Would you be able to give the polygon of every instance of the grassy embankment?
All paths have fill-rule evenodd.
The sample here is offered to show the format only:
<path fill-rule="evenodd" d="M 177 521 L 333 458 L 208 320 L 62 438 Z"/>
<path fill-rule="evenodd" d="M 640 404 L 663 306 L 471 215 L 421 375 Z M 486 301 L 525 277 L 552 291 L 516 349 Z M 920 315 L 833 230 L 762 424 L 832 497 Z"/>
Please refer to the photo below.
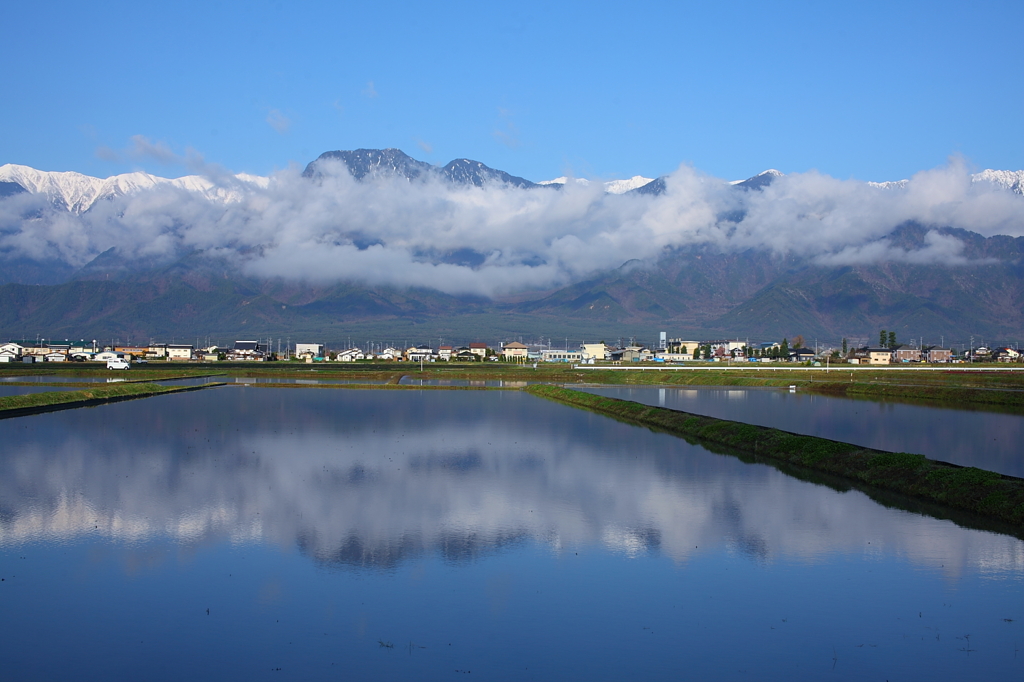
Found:
<path fill-rule="evenodd" d="M 1024 412 L 1024 372 L 967 372 L 960 366 L 943 371 L 844 369 L 842 365 L 830 369 L 796 370 L 784 364 L 756 369 L 735 366 L 727 371 L 708 364 L 689 370 L 658 370 L 657 366 L 631 368 L 627 370 L 595 369 L 579 370 L 563 364 L 543 364 L 538 367 L 502 363 L 426 364 L 422 373 L 416 363 L 317 363 L 273 362 L 269 363 L 218 363 L 214 365 L 198 365 L 194 363 L 153 363 L 152 368 L 131 370 L 127 379 L 151 381 L 202 376 L 224 375 L 232 377 L 344 379 L 359 381 L 375 381 L 396 384 L 403 375 L 415 379 L 499 380 L 562 383 L 566 384 L 735 386 L 774 387 L 797 386 L 801 391 L 868 400 L 881 400 Z M 75 366 L 65 368 L 11 368 L 11 374 L 47 374 L 65 379 L 76 376 L 113 376 L 108 370 Z M 0 368 L 0 376 L 8 373 L 8 368 Z"/>
<path fill-rule="evenodd" d="M 396 381 L 385 384 L 362 384 L 358 383 L 344 384 L 304 384 L 265 382 L 248 384 L 244 383 L 225 384 L 229 386 L 242 387 L 269 388 L 344 389 L 359 390 L 413 390 L 498 391 L 521 390 L 521 387 L 456 386 L 436 385 L 400 385 Z"/>
<path fill-rule="evenodd" d="M 149 397 L 163 394 L 197 390 L 214 386 L 223 386 L 223 383 L 213 383 L 196 386 L 170 387 L 149 383 L 122 383 L 77 391 L 46 392 L 23 395 L 0 397 L 0 419 L 80 407 L 84 407 Z"/>
<path fill-rule="evenodd" d="M 822 473 L 920 500 L 965 511 L 1010 525 L 1019 537 L 1024 530 L 1024 480 L 971 467 L 963 467 L 927 459 L 922 455 L 886 452 L 816 437 L 799 435 L 775 429 L 707 417 L 551 386 L 536 385 L 525 389 L 532 394 L 632 423 L 704 443 L 713 443 L 784 469 L 788 465 Z"/>
<path fill-rule="evenodd" d="M 954 370 L 929 372 L 906 370 L 871 371 L 867 370 L 794 371 L 783 366 L 776 370 L 720 370 L 712 369 L 697 371 L 587 371 L 587 383 L 623 385 L 670 385 L 784 387 L 794 385 L 804 391 L 828 395 L 871 400 L 893 400 L 926 404 L 987 407 L 1024 411 L 1024 373 L 972 373 Z"/>

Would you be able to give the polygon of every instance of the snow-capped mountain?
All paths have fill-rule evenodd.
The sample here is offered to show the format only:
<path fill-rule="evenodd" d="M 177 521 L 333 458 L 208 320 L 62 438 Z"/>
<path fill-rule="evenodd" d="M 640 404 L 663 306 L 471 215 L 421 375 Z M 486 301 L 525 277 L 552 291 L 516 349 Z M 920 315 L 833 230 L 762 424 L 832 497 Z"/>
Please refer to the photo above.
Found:
<path fill-rule="evenodd" d="M 13 164 L 0 165 L 0 182 L 13 183 L 30 193 L 43 194 L 56 206 L 77 214 L 85 212 L 101 199 L 110 199 L 161 186 L 171 187 L 200 194 L 211 200 L 226 203 L 239 200 L 240 194 L 238 190 L 221 186 L 204 177 L 193 175 L 172 179 L 164 178 L 141 172 L 136 172 L 112 176 L 105 179 L 93 177 L 75 172 L 62 172 L 40 171 L 30 167 Z M 266 188 L 270 180 L 265 177 L 241 174 L 233 177 L 242 183 Z"/>
<path fill-rule="evenodd" d="M 440 170 L 441 174 L 450 181 L 457 184 L 471 184 L 479 187 L 485 184 L 503 184 L 527 189 L 537 186 L 532 182 L 520 177 L 514 176 L 506 172 L 491 168 L 480 162 L 467 159 L 457 159 L 450 162 Z"/>
<path fill-rule="evenodd" d="M 749 190 L 758 189 L 762 189 L 772 184 L 777 178 L 784 177 L 785 174 L 775 169 L 769 169 L 744 180 L 732 181 L 729 184 L 737 188 Z"/>
<path fill-rule="evenodd" d="M 356 180 L 396 177 L 403 177 L 410 181 L 432 177 L 439 178 L 457 185 L 473 185 L 479 187 L 492 184 L 528 189 L 537 186 L 533 182 L 490 167 L 480 162 L 465 158 L 453 160 L 442 168 L 412 158 L 397 148 L 381 149 L 342 150 L 325 152 L 307 166 L 303 173 L 304 177 L 317 178 L 323 174 L 324 163 L 333 161 L 342 163 Z"/>
<path fill-rule="evenodd" d="M 1018 194 L 1024 194 L 1024 170 L 1013 171 L 997 170 L 988 169 L 971 176 L 972 182 L 988 182 L 998 186 L 1012 191 Z"/>
<path fill-rule="evenodd" d="M 880 189 L 889 190 L 896 190 L 905 189 L 909 182 L 907 179 L 896 181 L 874 182 L 871 181 L 867 182 L 868 186 Z"/>
<path fill-rule="evenodd" d="M 241 200 L 247 189 L 267 188 L 271 180 L 267 177 L 244 174 L 230 176 L 227 183 L 196 175 L 169 179 L 142 172 L 127 173 L 103 179 L 72 172 L 40 171 L 23 165 L 7 164 L 0 167 L 0 198 L 26 192 L 45 195 L 54 206 L 78 214 L 86 212 L 101 199 L 109 199 L 163 187 L 194 193 L 216 203 L 231 203 Z M 326 152 L 308 165 L 302 175 L 312 178 L 320 176 L 322 163 L 340 160 L 356 180 L 397 176 L 412 180 L 431 176 L 456 185 L 496 185 L 524 189 L 561 186 L 571 180 L 565 176 L 535 183 L 469 159 L 457 159 L 442 167 L 414 159 L 398 149 L 360 150 Z M 628 193 L 651 195 L 661 195 L 666 191 L 665 177 L 653 179 L 638 175 L 628 179 L 602 182 L 605 193 L 616 195 Z M 1024 195 L 1024 170 L 1012 171 L 988 169 L 970 176 L 973 183 L 988 183 L 1001 189 Z M 762 190 L 786 174 L 774 169 L 769 169 L 747 179 L 729 182 L 734 187 L 744 190 Z M 910 180 L 865 183 L 874 188 L 896 191 L 906 189 Z M 574 183 L 589 185 L 592 181 L 582 178 L 573 178 Z"/>
<path fill-rule="evenodd" d="M 622 194 L 639 188 L 650 183 L 653 179 L 638 175 L 628 179 L 607 181 L 603 183 L 605 192 L 611 194 Z M 570 181 L 568 177 L 563 176 L 554 179 L 538 182 L 539 185 L 563 185 Z M 575 178 L 574 181 L 578 184 L 586 186 L 590 184 L 589 180 L 582 178 Z"/>

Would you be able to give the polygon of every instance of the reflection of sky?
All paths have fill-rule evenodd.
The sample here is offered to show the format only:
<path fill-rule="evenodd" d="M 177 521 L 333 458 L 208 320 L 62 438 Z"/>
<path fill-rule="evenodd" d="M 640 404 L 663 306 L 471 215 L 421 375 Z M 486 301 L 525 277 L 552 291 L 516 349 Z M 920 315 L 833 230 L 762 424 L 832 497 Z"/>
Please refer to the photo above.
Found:
<path fill-rule="evenodd" d="M 770 389 L 642 387 L 636 388 L 603 387 L 584 389 L 590 392 L 703 415 L 766 426 L 858 444 L 883 450 L 923 454 L 931 458 L 995 471 L 1024 478 L 1024 454 L 1019 446 L 1024 440 L 1024 416 L 884 402 L 865 401 Z"/>
<path fill-rule="evenodd" d="M 966 531 L 948 522 L 884 508 L 857 492 L 842 493 L 792 479 L 773 469 L 713 454 L 686 442 L 514 392 L 422 392 L 223 388 L 0 422 L 4 454 L 0 462 L 0 545 L 99 536 L 136 542 L 161 537 L 193 542 L 223 538 L 299 547 L 319 561 L 344 565 L 391 566 L 410 556 L 432 551 L 453 560 L 472 558 L 524 540 L 538 541 L 558 554 L 598 545 L 630 557 L 654 550 L 682 563 L 713 546 L 769 564 L 782 559 L 821 564 L 835 555 L 899 557 L 958 576 L 968 567 L 989 572 L 1024 571 L 1024 551 L 1019 541 L 1001 535 Z"/>

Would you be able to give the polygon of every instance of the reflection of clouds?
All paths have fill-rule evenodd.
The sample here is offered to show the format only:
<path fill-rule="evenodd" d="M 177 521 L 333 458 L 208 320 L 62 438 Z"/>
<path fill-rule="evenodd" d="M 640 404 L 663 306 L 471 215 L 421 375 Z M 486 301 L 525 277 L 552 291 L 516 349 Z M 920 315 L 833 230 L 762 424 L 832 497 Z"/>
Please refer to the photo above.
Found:
<path fill-rule="evenodd" d="M 188 543 L 214 539 L 296 545 L 320 562 L 358 566 L 389 566 L 417 553 L 434 552 L 456 562 L 526 541 L 542 542 L 557 552 L 594 544 L 628 556 L 657 550 L 680 562 L 709 547 L 722 546 L 764 563 L 780 560 L 818 562 L 835 553 L 894 555 L 956 575 L 969 566 L 994 572 L 1024 569 L 1023 543 L 1011 537 L 960 529 L 952 523 L 884 508 L 857 492 L 841 493 L 792 479 L 773 469 L 711 454 L 678 440 L 517 394 L 350 392 L 255 389 L 220 389 L 203 393 L 107 406 L 102 411 L 80 410 L 0 423 L 0 439 L 9 444 L 0 466 L 0 545 L 98 536 L 133 542 L 161 536 Z"/>

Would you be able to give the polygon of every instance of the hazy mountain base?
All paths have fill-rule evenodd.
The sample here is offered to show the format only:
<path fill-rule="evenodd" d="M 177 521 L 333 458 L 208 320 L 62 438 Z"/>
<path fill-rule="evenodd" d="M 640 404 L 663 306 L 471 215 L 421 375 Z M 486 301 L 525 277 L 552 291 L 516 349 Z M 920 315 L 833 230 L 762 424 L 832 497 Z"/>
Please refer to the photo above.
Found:
<path fill-rule="evenodd" d="M 46 286 L 11 284 L 0 285 L 0 337 L 13 338 L 175 340 L 210 339 L 223 344 L 237 338 L 309 338 L 335 344 L 385 340 L 397 343 L 553 338 L 552 344 L 637 338 L 651 343 L 658 331 L 689 338 L 729 337 L 762 340 L 802 335 L 807 339 L 876 338 L 878 328 L 895 330 L 901 339 L 924 337 L 932 343 L 976 336 L 1007 342 L 1024 336 L 1024 238 L 984 237 L 963 230 L 939 230 L 963 242 L 963 265 L 888 262 L 859 266 L 829 266 L 764 251 L 722 253 L 707 246 L 667 251 L 654 262 L 630 262 L 613 271 L 549 293 L 524 294 L 500 300 L 446 294 L 430 289 L 402 290 L 349 283 L 317 285 L 279 279 L 259 280 L 241 275 L 236 269 L 196 252 L 167 265 L 125 262 L 111 249 L 77 272 L 73 281 Z M 890 244 L 909 251 L 922 248 L 928 229 L 909 223 L 892 232 Z M 0 274 L 13 275 L 32 264 L 7 262 Z"/>

